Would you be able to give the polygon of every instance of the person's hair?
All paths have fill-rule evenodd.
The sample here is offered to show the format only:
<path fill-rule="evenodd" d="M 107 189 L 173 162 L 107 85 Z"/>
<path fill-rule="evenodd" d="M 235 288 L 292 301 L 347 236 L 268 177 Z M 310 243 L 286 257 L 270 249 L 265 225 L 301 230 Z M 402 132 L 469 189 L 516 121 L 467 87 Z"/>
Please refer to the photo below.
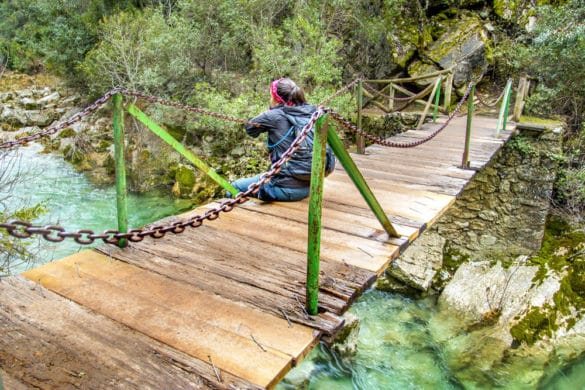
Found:
<path fill-rule="evenodd" d="M 278 81 L 276 90 L 279 96 L 287 103 L 295 105 L 299 105 L 307 103 L 303 90 L 298 86 L 295 82 L 288 78 L 283 78 Z"/>

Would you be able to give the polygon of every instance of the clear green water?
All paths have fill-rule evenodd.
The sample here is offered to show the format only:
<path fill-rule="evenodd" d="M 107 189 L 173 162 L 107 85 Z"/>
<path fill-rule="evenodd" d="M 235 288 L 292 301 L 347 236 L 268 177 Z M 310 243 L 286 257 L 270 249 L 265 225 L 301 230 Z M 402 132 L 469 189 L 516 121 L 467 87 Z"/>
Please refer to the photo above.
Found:
<path fill-rule="evenodd" d="M 322 345 L 317 348 L 277 386 L 277 390 L 308 389 L 314 390 L 345 389 L 394 389 L 398 390 L 433 389 L 441 390 L 454 389 L 529 389 L 585 390 L 585 356 L 574 362 L 549 367 L 533 366 L 530 359 L 519 359 L 490 372 L 483 369 L 481 360 L 467 363 L 469 349 L 490 351 L 489 340 L 470 335 L 466 337 L 457 337 L 448 343 L 441 337 L 459 324 L 457 318 L 439 318 L 434 298 L 416 299 L 370 289 L 349 310 L 360 319 L 361 325 L 358 340 L 357 354 L 352 358 L 344 358 Z M 538 380 L 544 374 L 545 379 Z"/>
<path fill-rule="evenodd" d="M 62 226 L 69 232 L 87 228 L 99 234 L 108 229 L 117 229 L 116 204 L 116 194 L 115 187 L 95 188 L 84 175 L 77 172 L 60 157 L 36 153 L 41 149 L 37 144 L 11 151 L 8 158 L 17 160 L 16 169 L 11 169 L 11 175 L 18 175 L 19 179 L 8 195 L 0 190 L 0 199 L 10 195 L 5 204 L 8 208 L 33 205 L 43 202 L 48 212 L 32 223 L 40 225 L 56 224 Z M 136 194 L 128 193 L 128 223 L 130 228 L 139 227 L 184 210 L 192 206 L 189 201 L 175 199 L 160 193 Z M 79 245 L 72 239 L 67 239 L 60 243 L 39 242 L 38 253 L 38 263 L 42 264 L 52 260 L 61 258 L 89 247 Z M 0 161 L 0 170 L 7 169 L 1 165 L 8 165 L 9 160 L 5 158 Z M 96 245 L 104 243 L 96 240 Z M 11 271 L 23 271 L 17 268 Z"/>
<path fill-rule="evenodd" d="M 312 389 L 316 390 L 347 389 L 484 389 L 492 388 L 513 389 L 535 388 L 540 389 L 585 389 L 585 358 L 571 363 L 551 367 L 545 372 L 548 379 L 540 381 L 538 385 L 528 387 L 513 379 L 527 377 L 533 369 L 529 362 L 511 367 L 503 367 L 502 371 L 473 376 L 476 372 L 461 361 L 461 348 L 465 349 L 470 340 L 463 341 L 461 346 L 448 345 L 436 335 L 448 332 L 449 328 L 457 326 L 457 319 L 436 322 L 436 306 L 432 298 L 416 300 L 399 295 L 372 290 L 365 293 L 349 310 L 361 319 L 357 356 L 345 359 L 321 346 L 315 350 L 283 380 L 277 389 Z M 96 188 L 59 157 L 37 154 L 38 147 L 19 148 L 20 169 L 19 176 L 24 177 L 11 192 L 12 197 L 3 204 L 14 206 L 44 202 L 49 211 L 36 224 L 61 224 L 68 230 L 87 228 L 97 232 L 116 227 L 115 188 Z M 153 194 L 129 195 L 129 226 L 137 227 L 181 211 L 190 206 L 188 202 L 175 200 L 167 195 Z M 42 243 L 39 255 L 39 264 L 63 257 L 85 248 L 70 240 L 57 244 Z M 462 376 L 458 370 L 466 370 L 470 373 Z M 0 160 L 0 172 L 5 168 Z M 0 200 L 5 195 L 0 188 Z M 481 344 L 483 340 L 476 340 L 475 344 Z"/>

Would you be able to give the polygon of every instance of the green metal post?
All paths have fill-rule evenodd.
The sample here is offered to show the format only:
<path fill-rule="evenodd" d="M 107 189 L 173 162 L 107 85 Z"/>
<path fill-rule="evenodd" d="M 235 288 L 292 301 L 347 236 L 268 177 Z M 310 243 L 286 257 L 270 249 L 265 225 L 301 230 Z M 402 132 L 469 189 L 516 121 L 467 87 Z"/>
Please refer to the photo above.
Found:
<path fill-rule="evenodd" d="M 442 76 L 440 76 L 438 81 L 438 85 L 435 97 L 435 104 L 433 118 L 433 123 L 436 123 L 437 118 L 441 92 Z"/>
<path fill-rule="evenodd" d="M 113 117 L 114 139 L 115 174 L 116 178 L 116 190 L 117 210 L 118 230 L 122 233 L 127 232 L 128 228 L 127 197 L 127 191 L 125 167 L 125 147 L 124 124 L 122 104 L 123 98 L 121 94 L 115 94 L 113 97 Z M 123 248 L 126 244 L 126 239 L 120 239 L 119 246 Z"/>
<path fill-rule="evenodd" d="M 508 107 L 509 101 L 512 83 L 510 78 L 507 83 L 505 88 L 503 100 L 501 105 L 497 124 L 496 129 L 496 138 L 499 138 L 499 133 L 501 129 L 505 131 L 507 123 Z"/>
<path fill-rule="evenodd" d="M 508 117 L 509 113 L 509 109 L 512 91 L 512 80 L 510 79 L 508 83 L 508 86 L 504 108 L 504 113 L 502 131 L 506 131 Z"/>
<path fill-rule="evenodd" d="M 473 84 L 470 91 L 468 98 L 468 109 L 466 131 L 465 146 L 463 155 L 462 160 L 462 168 L 468 168 L 470 164 L 469 161 L 469 157 L 470 143 L 472 124 L 473 112 L 474 106 L 473 104 L 475 88 L 475 84 Z"/>
<path fill-rule="evenodd" d="M 345 149 L 343 143 L 336 133 L 334 128 L 330 126 L 327 133 L 327 140 L 329 145 L 342 165 L 377 218 L 386 232 L 391 236 L 396 237 L 400 237 L 400 236 L 392 225 L 361 173 L 353 160 L 349 154 Z"/>
<path fill-rule="evenodd" d="M 358 83 L 357 104 L 358 111 L 357 116 L 357 127 L 361 129 L 362 127 L 362 120 L 363 98 L 363 81 L 359 79 Z M 356 135 L 356 149 L 357 153 L 361 154 L 365 154 L 365 141 L 362 135 Z"/>
<path fill-rule="evenodd" d="M 313 148 L 309 206 L 308 225 L 307 269 L 306 290 L 306 308 L 308 313 L 312 315 L 318 314 L 319 271 L 320 265 L 320 248 L 322 208 L 324 177 L 326 158 L 327 132 L 327 120 L 326 115 L 322 115 L 316 122 L 314 133 L 314 141 Z"/>
<path fill-rule="evenodd" d="M 156 123 L 133 104 L 129 104 L 127 108 L 128 112 L 135 117 L 155 134 L 171 146 L 200 170 L 206 174 L 217 183 L 234 196 L 240 192 L 232 186 L 230 182 L 223 178 L 219 174 L 191 152 L 172 136 L 164 129 Z"/>

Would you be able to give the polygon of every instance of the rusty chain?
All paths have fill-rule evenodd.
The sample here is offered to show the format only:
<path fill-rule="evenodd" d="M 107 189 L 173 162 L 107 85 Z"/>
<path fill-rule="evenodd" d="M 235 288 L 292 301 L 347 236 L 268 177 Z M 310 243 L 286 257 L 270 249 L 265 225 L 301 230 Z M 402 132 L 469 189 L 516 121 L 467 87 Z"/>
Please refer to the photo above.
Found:
<path fill-rule="evenodd" d="M 112 96 L 120 91 L 120 89 L 114 89 L 109 91 L 100 98 L 98 99 L 92 104 L 81 111 L 75 114 L 65 121 L 49 127 L 48 129 L 31 135 L 14 140 L 0 143 L 0 150 L 5 149 L 11 149 L 17 146 L 20 146 L 32 141 L 39 139 L 46 136 L 52 135 L 68 127 L 101 108 Z"/>
<path fill-rule="evenodd" d="M 336 97 L 346 92 L 350 89 L 357 83 L 363 79 L 361 78 L 357 78 L 350 83 L 343 87 L 327 98 L 322 101 L 317 105 L 323 106 Z"/>
<path fill-rule="evenodd" d="M 132 242 L 140 242 L 146 237 L 151 237 L 155 239 L 164 237 L 168 232 L 180 234 L 188 227 L 200 227 L 205 220 L 211 221 L 217 219 L 222 212 L 229 212 L 235 207 L 246 202 L 249 196 L 257 193 L 261 186 L 269 182 L 273 176 L 280 172 L 283 165 L 287 163 L 314 126 L 318 118 L 327 112 L 344 127 L 382 145 L 394 147 L 412 147 L 427 141 L 444 129 L 459 110 L 469 94 L 473 83 L 470 83 L 466 93 L 444 125 L 424 139 L 408 144 L 392 143 L 367 134 L 356 126 L 345 120 L 331 109 L 322 107 L 322 103 L 318 107 L 301 133 L 291 144 L 279 160 L 272 164 L 271 169 L 262 174 L 258 181 L 251 184 L 245 192 L 238 193 L 234 198 L 225 200 L 217 207 L 209 209 L 202 215 L 195 215 L 184 221 L 178 221 L 165 225 L 153 225 L 146 228 L 133 229 L 123 233 L 117 230 L 107 230 L 102 233 L 96 233 L 92 230 L 85 229 L 69 232 L 64 228 L 56 225 L 36 226 L 28 222 L 20 221 L 11 221 L 7 223 L 0 223 L 0 228 L 6 229 L 7 233 L 13 237 L 23 239 L 38 235 L 51 242 L 61 242 L 67 238 L 73 238 L 79 245 L 91 245 L 98 239 L 109 244 L 118 245 L 122 239 Z M 120 93 L 153 102 L 174 107 L 239 123 L 257 126 L 255 123 L 212 112 L 204 109 L 189 106 L 137 92 L 117 88 L 109 91 L 91 105 L 65 121 L 36 134 L 0 144 L 0 149 L 9 149 L 43 137 L 54 134 L 87 116 L 100 108 L 116 93 Z M 323 101 L 326 102 L 348 90 L 361 79 L 357 79 Z"/>
<path fill-rule="evenodd" d="M 92 104 L 63 122 L 57 124 L 48 128 L 47 130 L 14 140 L 5 142 L 0 144 L 0 150 L 13 148 L 41 138 L 47 136 L 52 135 L 68 127 L 86 117 L 96 111 L 103 106 L 117 93 L 138 98 L 152 103 L 156 103 L 167 106 L 200 114 L 214 117 L 224 120 L 246 125 L 259 126 L 258 124 L 223 114 L 213 112 L 202 108 L 189 106 L 179 103 L 138 92 L 126 89 L 116 88 L 105 93 L 102 97 L 98 99 Z"/>
<path fill-rule="evenodd" d="M 315 112 L 300 134 L 291 144 L 279 160 L 272 164 L 271 169 L 262 174 L 260 180 L 250 185 L 246 191 L 238 193 L 234 198 L 223 201 L 218 207 L 210 209 L 202 215 L 195 215 L 184 221 L 177 221 L 167 225 L 153 225 L 147 228 L 132 229 L 123 233 L 117 230 L 107 230 L 100 234 L 88 229 L 83 229 L 68 233 L 63 227 L 54 225 L 40 226 L 35 226 L 30 223 L 21 221 L 11 221 L 7 223 L 0 223 L 0 228 L 6 229 L 9 235 L 18 238 L 29 238 L 34 235 L 40 235 L 46 240 L 52 242 L 60 242 L 67 238 L 73 238 L 79 245 L 89 245 L 100 239 L 104 242 L 109 244 L 118 245 L 122 239 L 132 242 L 140 242 L 146 237 L 151 237 L 156 239 L 164 237 L 166 233 L 180 234 L 188 227 L 200 227 L 206 219 L 210 221 L 218 218 L 221 212 L 228 212 L 238 205 L 245 203 L 250 195 L 255 194 L 259 191 L 261 186 L 269 182 L 273 176 L 277 174 L 297 150 L 315 124 L 318 118 L 324 114 L 324 110 L 320 106 Z M 111 94 L 117 93 L 119 90 Z"/>
<path fill-rule="evenodd" d="M 416 141 L 403 143 L 385 140 L 379 137 L 371 135 L 367 133 L 349 121 L 343 118 L 337 113 L 330 109 L 326 110 L 342 127 L 367 139 L 377 144 L 388 147 L 407 148 L 418 146 L 432 139 L 433 138 L 448 126 L 451 121 L 460 110 L 463 104 L 469 96 L 471 89 L 474 84 L 472 81 L 468 87 L 464 95 L 453 112 L 449 116 L 445 122 L 436 130 L 424 138 Z"/>

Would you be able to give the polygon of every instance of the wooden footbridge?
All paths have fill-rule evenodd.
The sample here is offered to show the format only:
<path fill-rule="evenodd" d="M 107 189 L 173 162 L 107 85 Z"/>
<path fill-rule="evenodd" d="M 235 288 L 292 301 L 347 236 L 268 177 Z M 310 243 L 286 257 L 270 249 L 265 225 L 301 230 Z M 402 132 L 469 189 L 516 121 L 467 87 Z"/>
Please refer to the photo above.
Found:
<path fill-rule="evenodd" d="M 324 337 L 332 337 L 343 325 L 343 314 L 351 304 L 421 232 L 447 210 L 478 170 L 486 165 L 512 133 L 513 125 L 497 134 L 498 119 L 475 116 L 470 137 L 466 140 L 467 117 L 455 117 L 446 128 L 429 141 L 410 149 L 369 146 L 364 153 L 351 155 L 399 237 L 392 237 L 381 225 L 341 164 L 324 182 L 322 199 L 318 314 L 310 315 L 306 311 L 308 218 L 309 201 L 269 204 L 251 200 L 198 227 L 157 239 L 147 238 L 123 248 L 105 244 L 0 281 L 0 367 L 6 389 L 33 388 L 213 388 L 240 389 L 273 387 Z M 425 138 L 441 125 L 441 120 L 391 138 L 395 142 L 411 142 Z M 188 220 L 218 206 L 218 202 L 160 222 L 164 223 Z M 462 168 L 462 155 L 468 144 L 467 163 L 476 169 Z"/>

